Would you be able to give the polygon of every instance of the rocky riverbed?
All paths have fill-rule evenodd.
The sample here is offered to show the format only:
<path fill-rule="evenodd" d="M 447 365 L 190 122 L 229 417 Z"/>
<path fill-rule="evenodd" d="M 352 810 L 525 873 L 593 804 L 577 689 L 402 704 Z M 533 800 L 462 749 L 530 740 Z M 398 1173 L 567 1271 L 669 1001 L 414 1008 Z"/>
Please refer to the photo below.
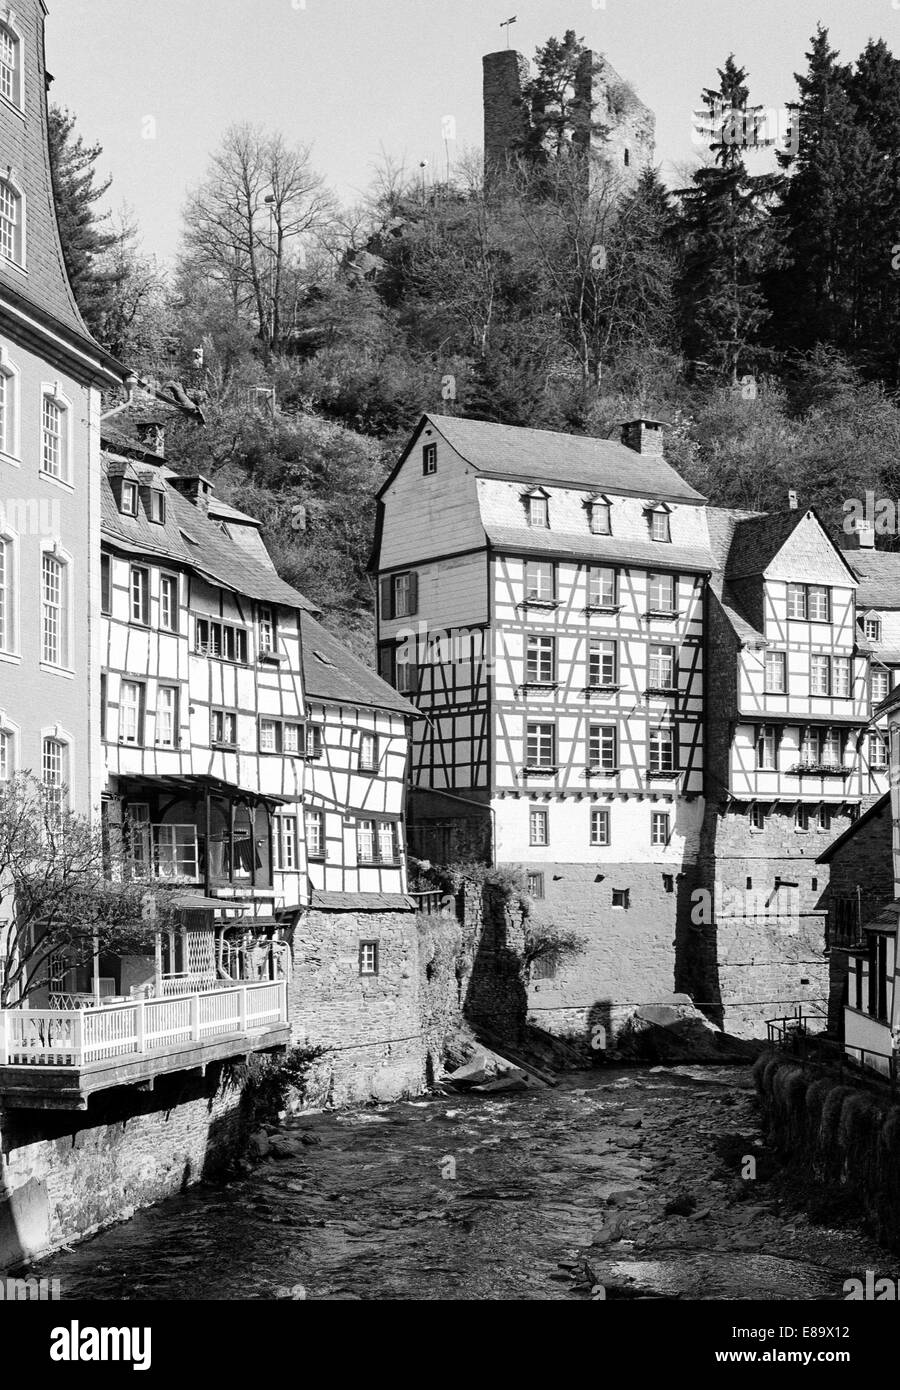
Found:
<path fill-rule="evenodd" d="M 43 1262 L 35 1272 L 60 1279 L 63 1298 L 183 1300 L 198 1299 L 572 1299 L 653 1297 L 723 1299 L 841 1299 L 845 1280 L 868 1269 L 897 1279 L 900 1263 L 856 1231 L 816 1224 L 786 1202 L 762 1143 L 749 1069 L 675 1066 L 569 1074 L 554 1088 L 489 1096 L 429 1097 L 370 1108 L 305 1115 L 286 1123 L 250 1176 L 228 1186 L 194 1188 Z"/>

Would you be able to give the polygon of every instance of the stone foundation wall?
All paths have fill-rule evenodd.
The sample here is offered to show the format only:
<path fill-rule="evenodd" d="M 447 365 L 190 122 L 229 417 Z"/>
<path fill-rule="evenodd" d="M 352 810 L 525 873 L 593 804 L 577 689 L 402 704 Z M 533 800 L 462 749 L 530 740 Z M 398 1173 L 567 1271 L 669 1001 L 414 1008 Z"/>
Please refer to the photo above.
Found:
<path fill-rule="evenodd" d="M 87 1112 L 58 1112 L 42 1110 L 7 1110 L 0 1112 L 0 1271 L 14 1266 L 19 1260 L 81 1237 L 217 1173 L 239 1152 L 248 1121 L 236 1078 L 226 1064 L 216 1064 L 202 1077 L 183 1074 L 158 1078 L 152 1093 L 123 1088 L 93 1095 Z"/>

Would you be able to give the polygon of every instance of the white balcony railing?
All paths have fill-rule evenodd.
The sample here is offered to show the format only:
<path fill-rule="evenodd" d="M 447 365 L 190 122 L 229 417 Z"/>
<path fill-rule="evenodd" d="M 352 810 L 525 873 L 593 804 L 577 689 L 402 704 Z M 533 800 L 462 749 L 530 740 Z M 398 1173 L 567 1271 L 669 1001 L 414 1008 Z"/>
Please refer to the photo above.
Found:
<path fill-rule="evenodd" d="M 196 1045 L 231 1033 L 242 1034 L 288 1022 L 286 984 L 281 980 L 240 984 L 212 991 L 84 1009 L 17 1009 L 0 1011 L 0 1065 L 81 1068 L 110 1058 L 133 1059 L 174 1047 Z"/>

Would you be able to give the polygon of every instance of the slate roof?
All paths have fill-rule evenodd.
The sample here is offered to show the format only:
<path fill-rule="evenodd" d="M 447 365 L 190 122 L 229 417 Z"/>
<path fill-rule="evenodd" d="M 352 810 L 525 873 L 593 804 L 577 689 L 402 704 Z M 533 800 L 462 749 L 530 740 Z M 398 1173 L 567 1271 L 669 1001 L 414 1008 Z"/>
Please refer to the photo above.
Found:
<path fill-rule="evenodd" d="M 419 713 L 409 701 L 343 646 L 341 642 L 304 610 L 300 618 L 303 683 L 306 699 L 331 704 L 351 704 L 394 711 L 413 717 Z"/>
<path fill-rule="evenodd" d="M 816 859 L 817 864 L 830 862 L 836 851 L 855 836 L 868 822 L 881 814 L 886 809 L 890 815 L 890 792 L 885 792 L 861 815 L 844 830 Z"/>
<path fill-rule="evenodd" d="M 651 541 L 642 542 L 626 537 L 573 534 L 527 527 L 504 526 L 486 523 L 484 529 L 490 543 L 498 549 L 533 554 L 564 554 L 595 561 L 629 561 L 633 563 L 645 563 L 652 568 L 672 568 L 701 573 L 711 571 L 714 566 L 714 557 L 708 549 L 659 544 Z"/>
<path fill-rule="evenodd" d="M 706 499 L 686 482 L 662 456 L 639 454 L 619 441 L 504 425 L 486 421 L 430 414 L 425 417 L 457 452 L 478 470 L 491 475 L 618 492 L 636 496 L 701 503 Z"/>
<path fill-rule="evenodd" d="M 885 610 L 900 609 L 900 552 L 892 552 L 863 549 L 840 552 L 861 583 L 857 591 L 857 605 L 859 609 L 881 609 Z"/>
<path fill-rule="evenodd" d="M 780 513 L 760 514 L 737 518 L 734 525 L 725 570 L 727 578 L 734 579 L 762 575 L 797 526 L 808 514 L 804 511 L 798 509 Z"/>
<path fill-rule="evenodd" d="M 218 525 L 170 486 L 166 488 L 166 519 L 162 525 L 151 523 L 141 508 L 138 517 L 123 516 L 119 510 L 104 469 L 101 496 L 101 527 L 103 538 L 112 545 L 135 554 L 163 557 L 189 567 L 219 586 L 257 600 L 313 612 L 318 610 L 302 594 L 279 578 L 276 572 L 225 536 Z M 113 457 L 112 464 L 124 462 Z"/>

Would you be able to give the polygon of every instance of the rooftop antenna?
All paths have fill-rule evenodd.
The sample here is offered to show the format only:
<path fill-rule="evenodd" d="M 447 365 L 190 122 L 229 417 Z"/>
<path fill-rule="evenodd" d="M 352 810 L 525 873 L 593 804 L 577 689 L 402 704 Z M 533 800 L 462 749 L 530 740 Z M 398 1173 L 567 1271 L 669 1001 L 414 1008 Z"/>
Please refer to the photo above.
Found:
<path fill-rule="evenodd" d="M 517 17 L 515 15 L 505 21 L 501 22 L 499 27 L 506 28 L 506 47 L 508 51 L 510 45 L 509 41 L 510 27 L 513 23 L 517 22 Z"/>

